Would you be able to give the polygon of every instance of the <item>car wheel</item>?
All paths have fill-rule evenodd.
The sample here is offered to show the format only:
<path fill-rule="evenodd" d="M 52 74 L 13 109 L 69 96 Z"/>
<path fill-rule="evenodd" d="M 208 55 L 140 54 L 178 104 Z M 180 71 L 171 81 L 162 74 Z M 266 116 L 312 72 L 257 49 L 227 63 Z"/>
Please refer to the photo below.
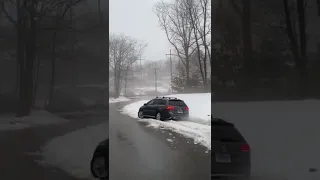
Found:
<path fill-rule="evenodd" d="M 144 117 L 143 112 L 141 111 L 138 112 L 138 117 L 141 119 L 145 118 Z"/>
<path fill-rule="evenodd" d="M 161 113 L 159 111 L 156 115 L 156 120 L 162 120 Z"/>
<path fill-rule="evenodd" d="M 108 179 L 109 175 L 109 173 L 106 167 L 105 160 L 106 159 L 102 156 L 96 156 L 95 158 L 94 156 L 91 162 L 91 171 L 93 175 L 95 178 L 104 179 Z"/>

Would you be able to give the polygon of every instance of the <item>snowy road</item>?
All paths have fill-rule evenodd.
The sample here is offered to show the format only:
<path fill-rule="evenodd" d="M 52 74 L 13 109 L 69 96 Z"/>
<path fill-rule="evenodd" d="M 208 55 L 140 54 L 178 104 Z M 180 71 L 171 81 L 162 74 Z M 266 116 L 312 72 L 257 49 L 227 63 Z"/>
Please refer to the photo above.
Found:
<path fill-rule="evenodd" d="M 137 119 L 132 118 L 119 112 L 119 111 L 124 105 L 124 103 L 117 103 L 113 104 L 110 104 L 109 109 L 110 114 L 109 119 L 109 126 L 112 127 L 109 131 L 110 139 L 110 179 L 150 180 L 148 179 L 161 180 L 165 179 L 170 180 L 177 180 L 210 179 L 210 153 L 206 153 L 207 149 L 202 146 L 194 144 L 192 139 L 187 139 L 179 135 L 166 130 L 157 130 L 152 128 L 146 127 L 142 123 L 137 123 Z M 171 138 L 171 142 L 167 140 Z"/>
<path fill-rule="evenodd" d="M 9 180 L 34 179 L 58 180 L 77 180 L 69 174 L 63 171 L 57 167 L 52 167 L 42 166 L 35 161 L 40 160 L 40 162 L 42 158 L 36 154 L 31 154 L 28 152 L 37 152 L 41 146 L 51 139 L 55 137 L 63 135 L 90 125 L 98 124 L 107 121 L 108 112 L 105 112 L 103 116 L 100 115 L 93 119 L 87 118 L 80 118 L 76 120 L 71 120 L 67 123 L 58 124 L 45 126 L 41 126 L 18 130 L 16 131 L 6 131 L 0 132 L 0 157 L 1 161 L 0 166 L 0 179 Z"/>

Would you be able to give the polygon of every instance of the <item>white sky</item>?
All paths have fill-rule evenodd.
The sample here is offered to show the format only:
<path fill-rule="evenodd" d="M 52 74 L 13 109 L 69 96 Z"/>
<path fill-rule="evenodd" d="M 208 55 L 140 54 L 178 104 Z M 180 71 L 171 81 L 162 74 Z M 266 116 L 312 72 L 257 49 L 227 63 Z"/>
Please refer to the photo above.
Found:
<path fill-rule="evenodd" d="M 134 38 L 148 44 L 145 51 L 143 58 L 147 60 L 162 60 L 167 58 L 165 54 L 169 53 L 170 45 L 166 38 L 165 32 L 161 30 L 159 26 L 157 17 L 153 11 L 153 7 L 157 0 L 109 0 L 109 33 L 122 33 L 126 35 Z"/>

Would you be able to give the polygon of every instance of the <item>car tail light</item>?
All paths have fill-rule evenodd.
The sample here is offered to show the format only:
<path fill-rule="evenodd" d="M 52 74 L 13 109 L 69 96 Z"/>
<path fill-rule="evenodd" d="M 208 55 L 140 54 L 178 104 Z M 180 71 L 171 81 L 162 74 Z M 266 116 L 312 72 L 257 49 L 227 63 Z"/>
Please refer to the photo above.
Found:
<path fill-rule="evenodd" d="M 188 105 L 185 109 L 187 111 L 189 111 Z"/>
<path fill-rule="evenodd" d="M 170 105 L 165 108 L 170 111 L 171 111 L 175 109 L 175 107 L 174 106 L 170 106 Z"/>
<path fill-rule="evenodd" d="M 250 148 L 248 144 L 243 144 L 241 147 L 241 151 L 244 152 L 249 152 L 250 150 Z"/>

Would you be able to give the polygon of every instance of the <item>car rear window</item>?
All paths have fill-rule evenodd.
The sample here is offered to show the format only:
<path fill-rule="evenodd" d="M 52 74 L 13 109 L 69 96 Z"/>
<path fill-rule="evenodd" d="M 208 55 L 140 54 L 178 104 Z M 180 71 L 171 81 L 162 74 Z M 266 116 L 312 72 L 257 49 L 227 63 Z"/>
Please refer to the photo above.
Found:
<path fill-rule="evenodd" d="M 169 100 L 169 105 L 176 106 L 186 106 L 186 104 L 181 100 Z"/>
<path fill-rule="evenodd" d="M 244 141 L 244 139 L 240 132 L 234 127 L 232 126 L 219 125 L 217 126 L 212 126 L 211 137 L 211 139 L 215 140 L 226 141 Z"/>

